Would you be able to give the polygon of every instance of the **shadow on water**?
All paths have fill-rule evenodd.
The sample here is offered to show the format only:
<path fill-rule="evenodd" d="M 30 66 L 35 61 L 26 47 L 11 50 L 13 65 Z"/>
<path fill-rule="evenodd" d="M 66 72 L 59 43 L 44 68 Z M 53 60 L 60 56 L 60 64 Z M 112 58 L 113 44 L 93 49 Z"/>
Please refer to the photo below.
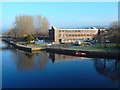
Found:
<path fill-rule="evenodd" d="M 120 68 L 119 70 L 120 66 L 120 60 L 118 59 L 114 59 L 100 58 L 91 58 L 92 62 L 93 61 L 95 69 L 98 73 L 99 74 L 109 78 L 110 79 L 114 81 L 116 81 L 120 80 Z M 66 55 L 57 54 L 51 53 L 49 53 L 49 59 L 50 57 L 53 63 L 54 63 L 58 61 L 65 60 L 81 60 L 85 58 L 86 57 L 78 57 Z"/>

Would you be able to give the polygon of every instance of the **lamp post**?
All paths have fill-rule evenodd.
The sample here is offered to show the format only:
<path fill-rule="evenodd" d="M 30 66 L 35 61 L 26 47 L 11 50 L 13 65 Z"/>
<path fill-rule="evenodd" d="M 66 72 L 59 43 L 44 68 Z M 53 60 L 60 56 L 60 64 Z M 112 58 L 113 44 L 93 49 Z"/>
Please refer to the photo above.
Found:
<path fill-rule="evenodd" d="M 106 39 L 107 31 L 104 31 L 104 48 L 106 48 Z"/>

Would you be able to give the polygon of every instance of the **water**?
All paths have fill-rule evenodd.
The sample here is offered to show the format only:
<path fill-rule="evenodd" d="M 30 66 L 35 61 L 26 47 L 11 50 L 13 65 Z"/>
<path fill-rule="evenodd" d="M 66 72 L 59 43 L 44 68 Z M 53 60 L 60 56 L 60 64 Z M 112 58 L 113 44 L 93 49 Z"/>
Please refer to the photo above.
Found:
<path fill-rule="evenodd" d="M 63 88 L 61 87 L 67 88 L 65 87 L 72 88 L 78 88 L 76 87 L 85 88 L 118 88 L 118 84 L 120 79 L 120 74 L 118 69 L 120 66 L 120 60 L 111 59 L 95 58 L 87 58 L 71 56 L 62 55 L 56 54 L 48 53 L 45 51 L 41 51 L 36 53 L 32 53 L 32 54 L 12 48 L 8 49 L 10 48 L 5 49 L 5 47 L 2 51 L 2 87 L 5 88 L 57 88 L 55 87 Z M 0 46 L 4 47 L 9 45 L 2 42 Z"/>

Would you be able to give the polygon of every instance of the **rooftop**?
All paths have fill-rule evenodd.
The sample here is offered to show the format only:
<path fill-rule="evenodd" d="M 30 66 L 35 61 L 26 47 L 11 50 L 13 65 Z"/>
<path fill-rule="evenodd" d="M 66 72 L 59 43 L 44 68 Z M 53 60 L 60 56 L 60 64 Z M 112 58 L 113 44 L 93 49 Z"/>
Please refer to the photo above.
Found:
<path fill-rule="evenodd" d="M 99 29 L 95 27 L 87 28 L 58 28 L 53 26 L 52 28 L 62 30 L 97 30 Z"/>

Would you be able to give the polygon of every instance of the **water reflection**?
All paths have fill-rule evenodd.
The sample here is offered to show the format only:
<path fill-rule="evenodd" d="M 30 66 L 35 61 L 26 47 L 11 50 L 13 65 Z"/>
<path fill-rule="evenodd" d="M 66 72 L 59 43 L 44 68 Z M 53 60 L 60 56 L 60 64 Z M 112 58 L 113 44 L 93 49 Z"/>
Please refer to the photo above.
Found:
<path fill-rule="evenodd" d="M 5 42 L 0 40 L 0 51 L 4 50 L 8 50 L 13 49 L 11 50 L 16 49 L 14 48 L 10 45 Z"/>
<path fill-rule="evenodd" d="M 120 69 L 120 61 L 118 60 L 112 59 L 114 60 L 108 59 L 89 58 L 72 56 L 66 55 L 62 55 L 58 54 L 48 53 L 45 51 L 41 51 L 33 53 L 29 53 L 15 49 L 11 49 L 9 50 L 5 50 L 2 55 L 4 60 L 3 61 L 3 74 L 2 72 L 3 78 L 3 87 L 8 88 L 14 87 L 21 88 L 19 87 L 25 88 L 25 87 L 29 88 L 38 87 L 36 88 L 43 87 L 75 87 L 73 88 L 78 87 L 84 88 L 87 87 L 117 87 L 117 83 L 112 81 L 112 80 L 116 81 L 120 80 L 119 67 Z M 11 82 L 12 80 L 12 84 Z"/>
<path fill-rule="evenodd" d="M 107 59 L 95 58 L 94 60 L 93 58 L 94 66 L 95 68 L 98 73 L 107 77 L 111 79 L 112 80 L 117 81 L 115 80 L 120 80 L 120 69 L 119 71 L 120 65 L 120 60 L 115 60 L 111 59 L 113 60 Z M 74 57 L 76 56 L 63 55 L 50 53 L 49 56 L 54 64 L 54 62 L 57 62 L 63 60 L 63 61 L 68 60 L 82 60 L 86 57 Z"/>
<path fill-rule="evenodd" d="M 57 54 L 53 53 L 49 53 L 49 59 L 50 57 L 53 63 L 60 61 L 71 60 L 79 60 L 84 58 L 86 57 L 79 57 L 67 55 Z"/>
<path fill-rule="evenodd" d="M 120 60 L 115 60 L 101 59 L 94 59 L 94 64 L 96 71 L 100 74 L 105 76 L 106 77 L 110 78 L 110 79 L 115 81 L 120 79 L 120 69 L 119 71 L 120 65 Z"/>
<path fill-rule="evenodd" d="M 18 52 L 14 51 L 13 51 L 12 55 L 13 53 L 12 57 L 16 65 L 18 70 L 22 71 L 34 69 L 40 69 L 40 70 L 44 69 L 47 64 L 47 60 L 48 62 L 47 57 L 47 53 L 44 51 L 36 53 L 30 53 L 18 50 L 16 51 Z"/>

